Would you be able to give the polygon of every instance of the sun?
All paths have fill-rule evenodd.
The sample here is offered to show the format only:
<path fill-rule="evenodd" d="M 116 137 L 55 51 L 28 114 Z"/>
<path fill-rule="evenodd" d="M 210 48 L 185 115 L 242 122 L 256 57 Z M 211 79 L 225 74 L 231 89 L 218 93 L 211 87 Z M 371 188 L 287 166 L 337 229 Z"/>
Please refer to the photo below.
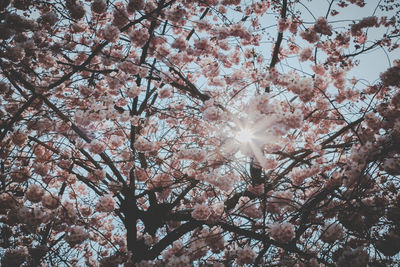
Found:
<path fill-rule="evenodd" d="M 253 131 L 249 128 L 241 128 L 236 134 L 235 139 L 241 143 L 247 143 L 251 142 L 254 137 Z"/>

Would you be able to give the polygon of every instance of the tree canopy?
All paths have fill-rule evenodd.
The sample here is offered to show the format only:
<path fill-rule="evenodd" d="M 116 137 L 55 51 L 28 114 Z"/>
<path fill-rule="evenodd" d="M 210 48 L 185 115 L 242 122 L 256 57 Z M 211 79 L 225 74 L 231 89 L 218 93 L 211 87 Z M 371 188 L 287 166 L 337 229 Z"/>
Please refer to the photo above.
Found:
<path fill-rule="evenodd" d="M 394 0 L 329 0 L 325 1 L 269 0 L 4 0 L 0 2 L 0 257 L 2 266 L 172 266 L 336 266 L 340 267 L 393 266 L 399 262 L 400 229 L 400 4 Z"/>

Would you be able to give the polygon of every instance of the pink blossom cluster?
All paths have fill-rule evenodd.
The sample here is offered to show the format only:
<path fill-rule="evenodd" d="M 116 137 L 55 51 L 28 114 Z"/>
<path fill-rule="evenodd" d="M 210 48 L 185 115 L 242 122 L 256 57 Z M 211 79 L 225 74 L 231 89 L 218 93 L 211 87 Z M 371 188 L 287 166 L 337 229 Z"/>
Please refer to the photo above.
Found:
<path fill-rule="evenodd" d="M 178 157 L 181 159 L 192 160 L 197 162 L 201 162 L 205 161 L 207 154 L 207 152 L 201 149 L 197 148 L 188 148 L 190 149 L 185 149 L 178 152 Z"/>
<path fill-rule="evenodd" d="M 385 86 L 400 86 L 400 65 L 398 65 L 388 69 L 383 73 L 380 76 L 381 79 Z"/>
<path fill-rule="evenodd" d="M 208 250 L 204 240 L 202 239 L 195 239 L 190 243 L 190 247 L 189 248 L 188 253 L 191 259 L 191 261 L 193 261 L 197 259 L 199 259 L 207 254 Z"/>
<path fill-rule="evenodd" d="M 44 190 L 40 186 L 36 184 L 31 184 L 33 185 L 30 185 L 25 193 L 25 197 L 30 201 L 35 203 L 40 202 L 44 194 Z"/>
<path fill-rule="evenodd" d="M 89 151 L 95 154 L 100 154 L 104 152 L 105 147 L 104 143 L 98 140 L 92 140 L 94 141 L 90 142 L 89 147 Z"/>
<path fill-rule="evenodd" d="M 191 262 L 189 257 L 186 255 L 177 256 L 173 255 L 168 259 L 168 263 L 165 265 L 168 267 L 186 267 L 191 265 L 190 262 Z"/>
<path fill-rule="evenodd" d="M 143 89 L 142 87 L 136 86 L 135 84 L 131 86 L 127 89 L 126 93 L 128 97 L 133 98 L 137 97 L 142 91 Z"/>
<path fill-rule="evenodd" d="M 160 92 L 158 94 L 161 99 L 167 98 L 171 98 L 173 95 L 173 88 L 164 88 L 158 91 Z"/>
<path fill-rule="evenodd" d="M 34 226 L 43 223 L 47 222 L 50 219 L 51 213 L 47 213 L 46 211 L 39 207 L 37 207 L 29 208 L 25 206 L 20 206 L 17 210 L 16 214 L 18 219 L 22 222 L 28 225 Z"/>
<path fill-rule="evenodd" d="M 65 241 L 72 247 L 73 247 L 80 244 L 89 238 L 89 234 L 88 234 L 83 226 L 73 226 L 75 227 L 70 227 L 70 228 L 64 238 L 65 238 Z"/>
<path fill-rule="evenodd" d="M 11 138 L 14 144 L 20 147 L 22 147 L 26 141 L 27 139 L 27 135 L 25 133 L 19 132 L 15 132 L 12 136 Z"/>
<path fill-rule="evenodd" d="M 115 201 L 111 195 L 105 195 L 100 197 L 96 205 L 96 210 L 100 212 L 110 212 L 114 211 L 115 207 Z"/>
<path fill-rule="evenodd" d="M 326 224 L 322 230 L 323 234 L 322 232 L 321 240 L 328 243 L 333 243 L 337 240 L 338 240 L 342 239 L 344 235 L 343 230 L 343 229 L 340 224 L 336 223 L 331 223 L 333 224 Z"/>
<path fill-rule="evenodd" d="M 218 108 L 214 106 L 211 106 L 207 108 L 203 111 L 203 118 L 207 121 L 217 121 L 222 119 L 224 114 L 223 115 L 223 111 Z"/>
<path fill-rule="evenodd" d="M 1 193 L 0 196 L 0 210 L 6 209 L 10 209 L 15 207 L 17 204 L 16 200 L 8 193 Z"/>
<path fill-rule="evenodd" d="M 194 219 L 204 221 L 208 219 L 211 214 L 211 208 L 204 204 L 196 204 L 194 207 L 193 211 L 192 211 L 191 215 Z"/>
<path fill-rule="evenodd" d="M 255 259 L 257 254 L 255 253 L 253 249 L 248 246 L 243 247 L 245 248 L 240 248 L 236 250 L 236 263 L 240 266 L 246 265 L 247 264 L 251 264 L 253 263 Z"/>
<path fill-rule="evenodd" d="M 368 265 L 369 259 L 368 253 L 360 247 L 356 248 L 346 247 L 343 251 L 337 262 L 337 266 L 340 267 L 345 267 L 349 266 L 356 267 L 363 267 Z"/>
<path fill-rule="evenodd" d="M 31 174 L 28 168 L 24 167 L 22 168 L 16 169 L 11 173 L 11 177 L 14 182 L 20 183 L 24 182 L 28 180 Z"/>
<path fill-rule="evenodd" d="M 16 62 L 21 61 L 25 56 L 25 52 L 24 48 L 18 45 L 13 47 L 8 47 L 7 50 L 7 57 L 11 60 L 15 61 Z"/>
<path fill-rule="evenodd" d="M 118 62 L 117 68 L 123 72 L 129 74 L 134 75 L 138 74 L 139 70 L 139 67 L 133 63 L 129 61 L 124 61 L 119 63 Z M 135 84 L 133 87 L 137 87 Z"/>
<path fill-rule="evenodd" d="M 91 10 L 95 13 L 101 14 L 105 12 L 107 8 L 107 6 L 104 0 L 93 0 L 91 7 Z"/>
<path fill-rule="evenodd" d="M 221 190 L 227 192 L 231 191 L 234 186 L 239 179 L 236 175 L 232 173 L 228 173 L 224 175 L 219 174 L 221 173 L 214 172 L 210 172 L 212 173 L 205 174 L 201 174 L 196 176 L 196 179 L 208 182 L 216 187 Z"/>
<path fill-rule="evenodd" d="M 34 172 L 42 176 L 46 176 L 48 173 L 50 169 L 50 166 L 46 164 L 37 162 L 35 164 L 34 162 L 33 169 L 34 167 Z"/>
<path fill-rule="evenodd" d="M 387 172 L 390 174 L 395 175 L 399 175 L 400 173 L 400 159 L 398 158 L 386 158 L 383 163 L 383 164 L 382 168 Z"/>
<path fill-rule="evenodd" d="M 312 166 L 314 167 L 303 169 L 299 168 L 295 168 L 291 171 L 290 176 L 292 180 L 293 185 L 298 186 L 300 186 L 306 178 L 311 177 L 314 175 L 318 174 L 319 170 L 320 171 L 318 167 L 316 166 Z"/>
<path fill-rule="evenodd" d="M 43 207 L 47 208 L 52 210 L 57 208 L 58 207 L 60 202 L 58 197 L 51 194 L 47 192 L 47 193 L 44 194 L 41 200 L 42 202 Z"/>
<path fill-rule="evenodd" d="M 166 12 L 166 16 L 168 20 L 177 24 L 184 24 L 184 21 L 183 21 L 186 15 L 186 10 L 180 6 L 178 5 L 171 9 Z"/>
<path fill-rule="evenodd" d="M 353 36 L 357 36 L 362 34 L 362 31 L 360 31 L 364 28 L 367 28 L 376 26 L 380 25 L 378 23 L 378 18 L 374 16 L 369 16 L 371 17 L 366 17 L 359 21 L 358 23 L 351 25 L 351 33 Z"/>
<path fill-rule="evenodd" d="M 295 230 L 294 226 L 290 223 L 286 222 L 282 223 L 274 223 L 270 228 L 270 237 L 275 240 L 281 243 L 287 243 L 292 240 L 295 236 Z"/>
<path fill-rule="evenodd" d="M 119 28 L 111 24 L 107 24 L 104 29 L 102 29 L 100 33 L 101 33 L 102 37 L 106 40 L 113 43 L 117 42 L 119 40 L 120 32 Z"/>
<path fill-rule="evenodd" d="M 106 175 L 106 171 L 102 169 L 96 169 L 94 170 L 88 174 L 87 179 L 95 183 L 97 183 L 105 179 Z"/>
<path fill-rule="evenodd" d="M 171 47 L 182 51 L 185 51 L 188 46 L 188 44 L 184 37 L 180 37 L 176 39 L 171 45 Z"/>
<path fill-rule="evenodd" d="M 303 62 L 311 58 L 312 56 L 312 48 L 308 47 L 308 48 L 303 49 L 300 51 L 299 58 L 300 61 Z"/>
<path fill-rule="evenodd" d="M 81 1 L 77 0 L 65 0 L 66 6 L 72 18 L 78 20 L 84 17 L 85 15 L 85 8 L 82 3 Z"/>
<path fill-rule="evenodd" d="M 262 217 L 262 213 L 258 206 L 258 205 L 248 197 L 243 196 L 239 198 L 238 204 L 237 204 L 235 209 L 239 210 L 238 211 L 238 213 L 242 213 L 252 218 L 260 218 Z"/>
<path fill-rule="evenodd" d="M 300 35 L 302 38 L 310 43 L 315 43 L 319 41 L 320 39 L 320 38 L 317 32 L 315 31 L 314 26 L 311 27 L 306 30 L 307 31 L 300 32 Z"/>
<path fill-rule="evenodd" d="M 26 258 L 30 255 L 27 247 L 25 246 L 19 246 L 15 248 L 8 248 L 5 252 L 2 258 L 1 263 L 5 266 L 20 266 L 25 262 Z"/>
<path fill-rule="evenodd" d="M 135 176 L 138 181 L 142 182 L 146 181 L 149 177 L 145 170 L 144 170 L 140 168 L 136 168 L 135 171 Z"/>
<path fill-rule="evenodd" d="M 299 76 L 291 77 L 287 75 L 282 75 L 281 78 L 283 83 L 286 84 L 289 90 L 298 95 L 303 102 L 307 102 L 311 100 L 313 98 L 314 92 L 314 84 L 312 79 L 304 77 L 305 78 L 297 77 Z"/>
<path fill-rule="evenodd" d="M 224 239 L 222 235 L 223 231 L 220 227 L 214 227 L 210 229 L 204 228 L 203 228 L 201 232 L 201 235 L 204 239 L 206 244 L 210 247 L 212 252 L 214 253 L 218 253 L 222 251 L 225 247 L 225 243 Z"/>
<path fill-rule="evenodd" d="M 137 11 L 138 11 L 143 9 L 145 5 L 145 1 L 143 0 L 129 0 L 127 8 L 128 12 L 134 13 L 132 12 Z"/>
<path fill-rule="evenodd" d="M 278 191 L 271 194 L 273 195 L 268 199 L 267 205 L 268 211 L 276 213 L 278 213 L 280 210 L 285 208 L 290 210 L 292 208 L 291 204 L 292 204 L 293 197 L 293 193 L 289 191 Z"/>
<path fill-rule="evenodd" d="M 159 148 L 159 146 L 157 142 L 153 142 L 146 140 L 143 136 L 139 136 L 136 140 L 134 144 L 135 149 L 140 152 L 153 152 L 158 150 Z"/>
<path fill-rule="evenodd" d="M 49 25 L 49 26 L 53 26 L 57 23 L 58 19 L 57 14 L 53 11 L 49 11 L 41 16 L 40 21 L 41 21 Z"/>
<path fill-rule="evenodd" d="M 117 3 L 113 12 L 113 19 L 112 24 L 118 27 L 118 28 L 122 28 L 124 26 L 129 22 L 129 16 L 125 7 L 122 3 Z"/>
<path fill-rule="evenodd" d="M 328 24 L 327 20 L 323 17 L 319 17 L 314 25 L 314 28 L 315 32 L 325 35 L 331 36 L 332 34 L 332 26 Z"/>
<path fill-rule="evenodd" d="M 149 37 L 148 30 L 144 28 L 139 29 L 133 30 L 129 33 L 129 35 L 130 41 L 135 45 L 138 47 L 140 47 L 144 45 L 147 41 Z"/>

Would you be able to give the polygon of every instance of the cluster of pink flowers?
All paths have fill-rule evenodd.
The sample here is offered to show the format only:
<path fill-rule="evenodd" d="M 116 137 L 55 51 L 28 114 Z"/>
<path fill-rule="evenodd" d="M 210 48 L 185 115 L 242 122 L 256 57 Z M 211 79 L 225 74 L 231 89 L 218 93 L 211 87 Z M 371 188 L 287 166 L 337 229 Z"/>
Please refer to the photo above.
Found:
<path fill-rule="evenodd" d="M 344 233 L 343 232 L 343 228 L 338 223 L 334 223 L 332 224 L 326 224 L 324 228 L 322 229 L 323 233 L 322 232 L 321 240 L 328 243 L 333 243 L 337 240 L 341 240 L 339 239 L 343 238 Z"/>
<path fill-rule="evenodd" d="M 243 247 L 245 248 L 240 248 L 236 250 L 236 263 L 240 266 L 246 265 L 247 264 L 251 264 L 253 263 L 255 259 L 257 254 L 255 253 L 253 249 L 248 246 Z"/>
<path fill-rule="evenodd" d="M 30 176 L 30 172 L 28 168 L 26 167 L 22 167 L 24 168 L 16 169 L 12 172 L 11 177 L 14 182 L 20 183 L 24 182 L 28 180 Z"/>
<path fill-rule="evenodd" d="M 19 246 L 17 247 L 12 249 L 10 248 L 6 250 L 1 261 L 4 266 L 21 266 L 29 255 L 28 247 L 24 246 Z"/>
<path fill-rule="evenodd" d="M 399 86 L 400 84 L 400 65 L 397 65 L 388 69 L 383 73 L 380 76 L 381 79 L 385 86 Z"/>
<path fill-rule="evenodd" d="M 142 92 L 143 88 L 141 87 L 139 87 L 134 84 L 134 85 L 131 86 L 127 89 L 126 94 L 129 98 L 134 98 L 136 97 Z"/>
<path fill-rule="evenodd" d="M 183 8 L 180 6 L 178 5 L 173 8 L 167 11 L 166 14 L 167 19 L 172 22 L 181 24 L 183 25 L 184 23 L 183 19 L 184 20 L 187 11 Z"/>
<path fill-rule="evenodd" d="M 290 176 L 292 180 L 293 185 L 298 186 L 302 184 L 305 179 L 312 176 L 317 174 L 319 172 L 319 168 L 315 166 L 313 166 L 313 167 L 305 169 L 295 168 L 291 171 Z"/>
<path fill-rule="evenodd" d="M 399 175 L 400 173 L 400 159 L 396 158 L 388 158 L 384 160 L 382 168 L 387 172 L 390 174 L 395 175 Z"/>
<path fill-rule="evenodd" d="M 149 177 L 145 170 L 138 168 L 136 168 L 135 171 L 135 176 L 137 180 L 142 182 L 146 181 Z"/>
<path fill-rule="evenodd" d="M 378 22 L 378 18 L 374 16 L 369 16 L 371 17 L 366 17 L 359 21 L 358 23 L 351 25 L 351 33 L 353 36 L 357 36 L 362 34 L 362 29 L 365 28 L 377 26 L 379 25 Z"/>
<path fill-rule="evenodd" d="M 129 0 L 128 7 L 127 5 L 128 12 L 133 12 L 137 10 L 142 10 L 144 8 L 145 4 L 144 0 Z"/>
<path fill-rule="evenodd" d="M 115 201 L 111 195 L 105 195 L 100 197 L 96 205 L 96 210 L 100 212 L 110 212 L 114 211 L 115 207 Z"/>
<path fill-rule="evenodd" d="M 80 244 L 86 240 L 87 238 L 88 240 L 89 234 L 84 230 L 86 229 L 82 226 L 73 226 L 75 227 L 71 227 L 65 236 L 65 240 L 71 247 L 75 247 L 73 246 Z"/>
<path fill-rule="evenodd" d="M 107 24 L 105 28 L 101 30 L 101 34 L 104 39 L 110 42 L 114 43 L 118 41 L 119 40 L 120 32 L 119 28 L 111 24 Z"/>
<path fill-rule="evenodd" d="M 369 259 L 368 253 L 360 247 L 356 248 L 346 247 L 343 251 L 337 262 L 337 266 L 340 267 L 345 267 L 349 266 L 356 267 L 363 267 L 368 265 Z"/>
<path fill-rule="evenodd" d="M 104 0 L 93 0 L 91 7 L 91 10 L 95 13 L 96 13 L 100 14 L 105 12 L 107 8 L 107 6 Z"/>
<path fill-rule="evenodd" d="M 193 218 L 197 220 L 201 220 L 204 221 L 208 219 L 211 214 L 211 210 L 210 209 L 207 205 L 203 204 L 196 204 L 191 214 Z"/>
<path fill-rule="evenodd" d="M 172 97 L 173 95 L 173 89 L 171 88 L 164 88 L 158 91 L 160 92 L 158 94 L 161 99 L 168 98 Z"/>
<path fill-rule="evenodd" d="M 303 62 L 311 58 L 312 54 L 312 48 L 308 47 L 308 48 L 303 49 L 300 51 L 299 58 L 300 61 Z"/>
<path fill-rule="evenodd" d="M 33 184 L 31 185 L 30 185 L 25 194 L 26 199 L 27 199 L 32 202 L 40 202 L 44 194 L 44 191 L 39 185 Z"/>
<path fill-rule="evenodd" d="M 129 21 L 129 16 L 125 7 L 122 3 L 117 3 L 116 5 L 115 3 L 115 8 L 113 12 L 113 19 L 112 24 L 118 27 L 119 28 L 121 28 L 126 25 Z"/>
<path fill-rule="evenodd" d="M 332 26 L 328 24 L 327 20 L 323 17 L 319 17 L 314 25 L 314 28 L 315 32 L 325 35 L 331 36 L 332 34 Z"/>
<path fill-rule="evenodd" d="M 197 162 L 201 162 L 205 161 L 207 154 L 207 152 L 203 150 L 196 148 L 192 148 L 188 149 L 185 149 L 179 152 L 178 155 L 179 158 L 182 159 L 192 160 Z"/>
<path fill-rule="evenodd" d="M 279 18 L 278 25 L 278 32 L 283 32 L 288 29 L 290 25 L 290 21 L 289 20 L 285 18 L 281 18 L 280 20 Z"/>
<path fill-rule="evenodd" d="M 274 223 L 270 228 L 270 237 L 275 240 L 281 243 L 287 243 L 292 240 L 295 236 L 295 230 L 294 226 L 290 223 L 286 222 L 282 223 Z"/>
<path fill-rule="evenodd" d="M 206 244 L 210 247 L 212 252 L 214 253 L 218 253 L 222 251 L 223 250 L 225 246 L 225 242 L 222 234 L 223 230 L 219 227 L 214 227 L 210 229 L 210 230 L 206 228 L 202 228 L 201 235 L 204 239 Z"/>
<path fill-rule="evenodd" d="M 182 37 L 177 38 L 171 45 L 171 47 L 182 51 L 185 51 L 188 45 L 187 41 L 181 36 Z"/>
<path fill-rule="evenodd" d="M 41 199 L 43 207 L 50 209 L 56 209 L 59 205 L 60 202 L 58 197 L 54 196 L 53 195 L 49 193 L 45 193 Z"/>
<path fill-rule="evenodd" d="M 27 135 L 25 133 L 19 132 L 15 132 L 12 136 L 11 138 L 14 144 L 20 147 L 22 147 L 26 141 L 27 139 Z"/>
<path fill-rule="evenodd" d="M 12 60 L 16 62 L 21 61 L 25 56 L 25 52 L 24 48 L 18 45 L 13 47 L 8 47 L 7 50 L 7 57 Z"/>
<path fill-rule="evenodd" d="M 258 206 L 248 197 L 242 196 L 239 200 L 237 205 L 235 209 L 239 210 L 238 211 L 238 213 L 242 213 L 252 218 L 260 218 L 262 217 L 262 213 Z"/>
<path fill-rule="evenodd" d="M 104 152 L 105 147 L 104 143 L 100 142 L 102 141 L 97 140 L 93 140 L 89 145 L 89 151 L 95 154 L 102 154 L 100 153 Z"/>
<path fill-rule="evenodd" d="M 267 203 L 268 211 L 273 212 L 278 212 L 282 209 L 287 208 L 287 209 L 291 208 L 291 205 L 293 197 L 293 193 L 289 191 L 278 191 L 274 193 L 273 193 L 272 197 L 269 198 Z"/>
<path fill-rule="evenodd" d="M 138 47 L 140 47 L 144 45 L 148 39 L 149 37 L 148 30 L 144 28 L 139 29 L 135 30 L 134 30 L 129 33 L 129 37 L 131 42 Z"/>
<path fill-rule="evenodd" d="M 138 74 L 139 70 L 139 67 L 133 63 L 129 61 L 122 61 L 124 62 L 120 62 L 117 66 L 118 69 L 125 73 L 129 74 L 134 75 Z M 136 87 L 136 85 L 133 86 Z"/>
<path fill-rule="evenodd" d="M 288 89 L 294 93 L 298 95 L 303 102 L 307 102 L 311 100 L 313 97 L 314 93 L 314 84 L 312 79 L 310 78 L 303 77 L 303 78 L 299 77 L 295 77 L 289 78 L 284 75 L 283 79 L 285 79 L 284 83 L 287 83 Z"/>
<path fill-rule="evenodd" d="M 315 30 L 313 26 L 309 28 L 308 29 L 308 30 L 301 32 L 300 35 L 302 38 L 310 43 L 315 43 L 319 41 L 320 39 L 319 35 L 318 34 Z"/>
<path fill-rule="evenodd" d="M 50 169 L 50 166 L 46 164 L 42 163 L 40 163 L 36 162 L 35 164 L 34 162 L 33 169 L 34 167 L 34 172 L 42 176 L 46 176 L 48 173 Z"/>
<path fill-rule="evenodd" d="M 168 267 L 185 267 L 190 266 L 190 258 L 186 255 L 176 256 L 172 255 L 168 260 L 168 263 L 165 265 Z"/>
<path fill-rule="evenodd" d="M 210 172 L 212 173 L 204 174 L 200 174 L 196 176 L 196 179 L 200 180 L 205 181 L 213 185 L 217 188 L 223 191 L 227 192 L 231 191 L 234 186 L 235 185 L 239 178 L 235 175 L 231 173 L 226 173 L 228 174 L 222 175 L 217 172 Z"/>
<path fill-rule="evenodd" d="M 88 174 L 87 178 L 91 181 L 95 183 L 99 183 L 98 182 L 103 180 L 106 176 L 106 171 L 102 169 L 96 169 L 94 170 Z"/>
<path fill-rule="evenodd" d="M 17 203 L 15 199 L 8 193 L 1 193 L 0 196 L 0 210 L 13 208 L 15 207 Z"/>
<path fill-rule="evenodd" d="M 78 20 L 84 17 L 85 13 L 85 8 L 82 3 L 81 1 L 75 0 L 66 0 L 66 6 L 72 18 Z"/>
<path fill-rule="evenodd" d="M 209 121 L 217 121 L 221 119 L 223 114 L 223 112 L 218 108 L 214 106 L 210 106 L 212 107 L 209 107 L 203 111 L 203 116 L 204 120 Z"/>
<path fill-rule="evenodd" d="M 193 261 L 202 257 L 206 255 L 208 251 L 208 249 L 203 239 L 195 239 L 190 243 L 190 247 L 189 248 L 188 253 L 192 261 L 193 263 Z"/>
<path fill-rule="evenodd" d="M 150 189 L 151 188 L 156 188 L 167 187 L 171 185 L 172 185 L 173 182 L 170 175 L 166 173 L 160 173 L 162 174 L 157 174 L 151 181 L 148 185 Z"/>
<path fill-rule="evenodd" d="M 140 152 L 153 152 L 158 150 L 159 148 L 159 144 L 156 142 L 151 142 L 147 140 L 142 136 L 139 136 L 136 140 L 134 144 L 135 149 Z"/>

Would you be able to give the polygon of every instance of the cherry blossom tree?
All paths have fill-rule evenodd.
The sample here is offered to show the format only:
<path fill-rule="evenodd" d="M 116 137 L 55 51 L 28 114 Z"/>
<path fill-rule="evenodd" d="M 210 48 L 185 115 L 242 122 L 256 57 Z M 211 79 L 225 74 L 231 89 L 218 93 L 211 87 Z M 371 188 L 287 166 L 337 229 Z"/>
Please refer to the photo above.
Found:
<path fill-rule="evenodd" d="M 397 0 L 332 0 L 323 1 L 275 0 L 84 0 L 2 0 L 0 5 L 0 257 L 2 266 L 296 266 L 392 266 L 399 261 L 400 241 L 400 59 L 398 49 L 400 38 L 400 7 Z"/>

